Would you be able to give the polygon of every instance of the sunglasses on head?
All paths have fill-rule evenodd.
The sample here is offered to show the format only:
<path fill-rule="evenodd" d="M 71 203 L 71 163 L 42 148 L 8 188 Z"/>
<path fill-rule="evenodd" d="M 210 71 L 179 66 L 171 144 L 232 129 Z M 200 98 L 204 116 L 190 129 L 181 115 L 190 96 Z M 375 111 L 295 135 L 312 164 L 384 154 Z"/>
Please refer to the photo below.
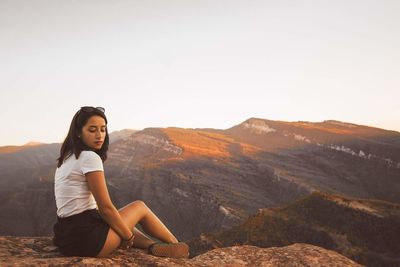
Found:
<path fill-rule="evenodd" d="M 79 112 L 83 111 L 87 112 L 91 112 L 95 110 L 101 111 L 103 113 L 105 112 L 105 108 L 101 107 L 94 107 L 88 106 L 84 106 L 80 108 Z"/>

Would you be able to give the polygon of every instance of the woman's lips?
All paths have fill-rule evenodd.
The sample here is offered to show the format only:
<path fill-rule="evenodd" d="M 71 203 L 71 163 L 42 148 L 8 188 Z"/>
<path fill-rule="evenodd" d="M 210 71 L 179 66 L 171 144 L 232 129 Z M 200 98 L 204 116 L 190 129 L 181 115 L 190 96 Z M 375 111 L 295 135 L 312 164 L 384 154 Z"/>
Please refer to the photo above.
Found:
<path fill-rule="evenodd" d="M 100 144 L 104 143 L 100 141 L 99 142 L 95 142 L 96 144 Z"/>

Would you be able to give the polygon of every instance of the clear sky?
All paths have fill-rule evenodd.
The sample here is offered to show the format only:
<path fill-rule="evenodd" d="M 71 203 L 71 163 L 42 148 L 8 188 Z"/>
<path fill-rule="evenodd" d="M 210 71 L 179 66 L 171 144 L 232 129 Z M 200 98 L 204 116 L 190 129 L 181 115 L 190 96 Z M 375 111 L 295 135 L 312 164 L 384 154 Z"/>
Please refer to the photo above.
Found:
<path fill-rule="evenodd" d="M 0 145 L 21 145 L 30 141 L 50 143 L 63 141 L 73 116 L 80 106 L 88 105 L 105 107 L 110 132 L 127 128 L 139 130 L 148 127 L 212 128 L 227 129 L 251 117 L 290 121 L 320 121 L 332 119 L 400 131 L 400 1 L 366 0 L 264 1 L 174 0 L 112 1 L 62 0 L 36 1 L 0 0 L 0 116 L 1 122 Z"/>

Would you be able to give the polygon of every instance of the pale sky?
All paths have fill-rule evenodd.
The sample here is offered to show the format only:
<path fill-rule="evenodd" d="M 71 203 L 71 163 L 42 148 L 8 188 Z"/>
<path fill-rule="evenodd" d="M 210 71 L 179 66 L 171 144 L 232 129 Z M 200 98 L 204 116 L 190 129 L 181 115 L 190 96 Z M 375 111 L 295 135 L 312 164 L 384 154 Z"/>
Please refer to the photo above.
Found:
<path fill-rule="evenodd" d="M 0 0 L 0 116 L 1 122 L 0 145 L 21 145 L 31 141 L 50 143 L 63 141 L 73 116 L 80 107 L 85 105 L 105 107 L 110 132 L 127 128 L 140 130 L 149 127 L 213 128 L 224 129 L 234 126 L 251 117 L 275 120 L 316 122 L 331 119 L 400 131 L 400 1 L 338 0 L 325 1 L 321 0 L 309 1 L 294 0 L 264 1 L 173 0 L 113 1 L 60 0 L 36 1 Z"/>

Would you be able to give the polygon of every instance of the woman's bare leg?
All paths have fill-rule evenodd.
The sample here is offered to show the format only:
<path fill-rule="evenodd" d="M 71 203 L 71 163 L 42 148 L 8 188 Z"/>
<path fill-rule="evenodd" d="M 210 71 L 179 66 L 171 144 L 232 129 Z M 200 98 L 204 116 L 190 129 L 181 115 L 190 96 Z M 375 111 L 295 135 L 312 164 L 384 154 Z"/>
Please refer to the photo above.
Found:
<path fill-rule="evenodd" d="M 110 228 L 108 234 L 106 241 L 102 249 L 97 256 L 98 257 L 106 257 L 120 245 L 121 240 L 114 230 Z M 134 230 L 135 238 L 134 237 L 133 247 L 144 249 L 146 249 L 152 244 L 156 242 L 148 237 L 138 229 L 135 226 Z"/>
<path fill-rule="evenodd" d="M 178 241 L 176 238 L 161 221 L 145 204 L 143 201 L 135 201 L 118 210 L 123 220 L 131 230 L 132 228 L 135 234 L 137 234 L 133 246 L 147 249 L 151 244 L 155 242 L 146 236 L 133 226 L 140 222 L 144 231 L 151 236 L 168 243 L 177 243 Z M 97 257 L 106 257 L 120 245 L 121 240 L 118 234 L 114 230 L 110 228 L 104 245 Z"/>
<path fill-rule="evenodd" d="M 110 228 L 108 232 L 107 237 L 102 249 L 101 250 L 96 256 L 97 257 L 102 257 L 100 258 L 107 257 L 108 257 L 112 251 L 113 252 L 116 248 L 118 248 L 121 242 L 121 239 L 117 233 L 111 228 Z"/>
<path fill-rule="evenodd" d="M 177 239 L 161 221 L 146 205 L 143 201 L 136 201 L 127 205 L 119 210 L 120 215 L 130 228 L 133 228 L 139 221 L 145 233 L 160 240 L 164 242 L 171 243 L 177 243 L 178 241 Z"/>
<path fill-rule="evenodd" d="M 133 247 L 144 249 L 146 249 L 152 244 L 156 242 L 154 240 L 150 238 L 145 234 L 135 227 L 134 229 L 135 239 L 134 237 Z"/>

